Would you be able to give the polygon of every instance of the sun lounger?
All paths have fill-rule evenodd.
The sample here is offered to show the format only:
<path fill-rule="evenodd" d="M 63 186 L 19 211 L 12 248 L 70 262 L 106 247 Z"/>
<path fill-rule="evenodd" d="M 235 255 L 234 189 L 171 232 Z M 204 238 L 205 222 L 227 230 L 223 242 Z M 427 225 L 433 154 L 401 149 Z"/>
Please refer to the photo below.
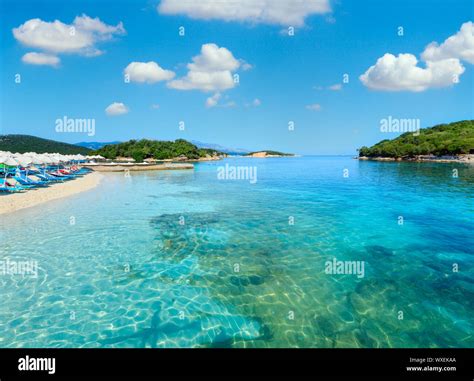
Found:
<path fill-rule="evenodd" d="M 9 184 L 8 181 L 4 180 L 5 179 L 0 179 L 0 191 L 3 192 L 7 192 L 11 193 L 16 192 L 20 192 L 26 190 L 26 188 L 19 186 Z"/>
<path fill-rule="evenodd" d="M 43 181 L 36 181 L 31 179 L 26 176 L 22 176 L 21 174 L 16 174 L 18 175 L 14 176 L 14 179 L 22 185 L 42 186 L 48 186 L 47 182 Z"/>

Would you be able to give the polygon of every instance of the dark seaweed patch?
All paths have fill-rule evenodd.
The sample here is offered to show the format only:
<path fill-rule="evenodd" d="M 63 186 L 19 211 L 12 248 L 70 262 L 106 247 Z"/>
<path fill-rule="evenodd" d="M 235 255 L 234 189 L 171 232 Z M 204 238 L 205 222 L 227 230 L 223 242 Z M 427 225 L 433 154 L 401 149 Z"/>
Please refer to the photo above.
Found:
<path fill-rule="evenodd" d="M 365 247 L 368 253 L 371 255 L 379 258 L 384 257 L 390 257 L 394 255 L 393 250 L 390 249 L 380 245 L 367 245 Z"/>

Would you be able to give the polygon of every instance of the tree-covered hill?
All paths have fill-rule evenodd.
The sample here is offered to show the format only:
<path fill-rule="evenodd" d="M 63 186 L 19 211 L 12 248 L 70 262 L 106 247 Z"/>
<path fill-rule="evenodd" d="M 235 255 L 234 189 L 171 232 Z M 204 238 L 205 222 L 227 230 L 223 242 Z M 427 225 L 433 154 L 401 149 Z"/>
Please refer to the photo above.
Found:
<path fill-rule="evenodd" d="M 420 129 L 419 134 L 412 132 L 407 132 L 396 138 L 391 140 L 384 140 L 370 147 L 363 146 L 359 150 L 359 157 L 374 157 L 407 158 L 419 155 L 434 155 L 436 156 L 474 153 L 474 120 L 466 120 L 452 123 L 438 125 L 430 128 Z"/>
<path fill-rule="evenodd" d="M 188 159 L 196 160 L 200 158 L 204 158 L 208 155 L 213 156 L 222 154 L 221 152 L 211 149 L 200 149 L 195 145 L 182 139 L 178 139 L 174 141 L 161 141 L 144 139 L 140 140 L 131 140 L 127 142 L 105 146 L 94 152 L 108 159 L 114 159 L 118 157 L 133 157 L 138 163 L 148 158 L 153 158 L 158 160 L 171 159 L 184 156 Z"/>
<path fill-rule="evenodd" d="M 15 153 L 35 152 L 38 153 L 57 153 L 65 155 L 70 154 L 80 154 L 87 155 L 93 152 L 87 148 L 78 146 L 71 144 L 50 140 L 28 135 L 0 135 L 0 151 L 9 151 Z"/>

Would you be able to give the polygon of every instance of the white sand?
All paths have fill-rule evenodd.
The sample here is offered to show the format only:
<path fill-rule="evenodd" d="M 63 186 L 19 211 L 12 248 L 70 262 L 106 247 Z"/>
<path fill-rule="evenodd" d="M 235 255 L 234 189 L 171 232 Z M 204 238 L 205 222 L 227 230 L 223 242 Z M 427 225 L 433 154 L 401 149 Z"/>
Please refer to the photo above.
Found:
<path fill-rule="evenodd" d="M 61 183 L 54 183 L 48 187 L 32 189 L 21 193 L 17 193 L 2 195 L 0 197 L 0 214 L 9 213 L 22 209 L 34 206 L 53 200 L 66 197 L 86 191 L 95 188 L 100 182 L 104 175 L 92 171 L 91 173 L 79 178 Z"/>

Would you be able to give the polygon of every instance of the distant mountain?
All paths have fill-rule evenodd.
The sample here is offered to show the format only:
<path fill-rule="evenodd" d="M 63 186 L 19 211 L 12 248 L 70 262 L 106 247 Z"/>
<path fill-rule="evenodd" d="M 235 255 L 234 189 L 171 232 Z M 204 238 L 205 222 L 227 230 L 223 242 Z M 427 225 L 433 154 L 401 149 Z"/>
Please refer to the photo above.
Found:
<path fill-rule="evenodd" d="M 87 148 L 94 150 L 97 150 L 105 146 L 105 145 L 109 145 L 118 144 L 122 142 L 120 141 L 114 141 L 110 142 L 81 142 L 74 144 L 77 146 L 79 146 Z"/>
<path fill-rule="evenodd" d="M 228 148 L 217 144 L 205 143 L 199 141 L 191 140 L 191 142 L 199 148 L 207 149 L 211 149 L 228 154 L 229 155 L 244 155 L 250 152 L 251 151 L 239 148 Z"/>
<path fill-rule="evenodd" d="M 28 135 L 0 135 L 0 151 L 6 151 L 22 153 L 28 152 L 45 153 L 74 154 L 80 154 L 87 155 L 92 151 L 85 147 L 80 147 L 75 145 Z"/>

